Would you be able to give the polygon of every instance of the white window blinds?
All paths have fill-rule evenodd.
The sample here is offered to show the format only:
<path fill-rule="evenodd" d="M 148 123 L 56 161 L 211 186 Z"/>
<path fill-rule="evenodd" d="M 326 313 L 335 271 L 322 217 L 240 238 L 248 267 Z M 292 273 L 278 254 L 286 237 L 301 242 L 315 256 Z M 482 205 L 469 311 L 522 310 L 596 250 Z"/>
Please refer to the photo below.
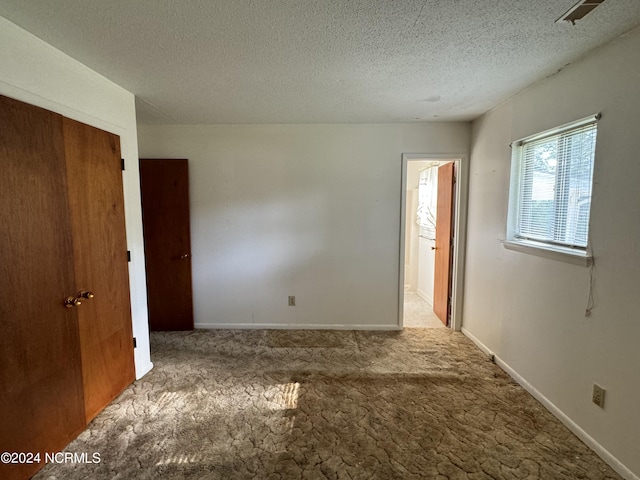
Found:
<path fill-rule="evenodd" d="M 576 127 L 557 133 L 523 140 L 516 146 L 519 164 L 516 169 L 517 206 L 514 236 L 516 240 L 529 240 L 575 248 L 585 249 L 587 245 L 594 157 L 597 128 L 597 123 L 593 120 Z"/>

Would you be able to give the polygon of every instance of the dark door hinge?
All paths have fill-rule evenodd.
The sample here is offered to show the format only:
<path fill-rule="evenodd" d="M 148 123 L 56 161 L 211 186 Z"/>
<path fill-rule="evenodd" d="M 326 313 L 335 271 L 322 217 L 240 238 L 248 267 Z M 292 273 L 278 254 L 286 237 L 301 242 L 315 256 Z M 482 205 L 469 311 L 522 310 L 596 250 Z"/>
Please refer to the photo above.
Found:
<path fill-rule="evenodd" d="M 133 337 L 133 347 L 136 348 L 137 348 L 137 342 L 136 337 Z"/>
<path fill-rule="evenodd" d="M 127 250 L 127 261 L 130 262 L 131 262 L 131 251 Z"/>
<path fill-rule="evenodd" d="M 121 170 L 124 171 L 125 169 L 125 159 L 123 158 L 121 158 Z"/>

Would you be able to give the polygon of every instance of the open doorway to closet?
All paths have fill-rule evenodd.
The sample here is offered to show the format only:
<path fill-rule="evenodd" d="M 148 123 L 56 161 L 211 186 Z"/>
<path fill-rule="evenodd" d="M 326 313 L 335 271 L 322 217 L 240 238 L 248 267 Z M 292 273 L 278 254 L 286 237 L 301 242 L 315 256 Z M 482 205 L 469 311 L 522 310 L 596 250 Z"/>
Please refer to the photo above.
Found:
<path fill-rule="evenodd" d="M 459 253 L 465 251 L 462 247 L 465 213 L 462 200 L 465 194 L 462 179 L 462 158 L 446 158 L 423 155 L 404 155 L 402 177 L 401 248 L 399 287 L 400 327 L 426 328 L 447 326 L 459 330 L 461 322 L 461 311 L 462 259 Z"/>

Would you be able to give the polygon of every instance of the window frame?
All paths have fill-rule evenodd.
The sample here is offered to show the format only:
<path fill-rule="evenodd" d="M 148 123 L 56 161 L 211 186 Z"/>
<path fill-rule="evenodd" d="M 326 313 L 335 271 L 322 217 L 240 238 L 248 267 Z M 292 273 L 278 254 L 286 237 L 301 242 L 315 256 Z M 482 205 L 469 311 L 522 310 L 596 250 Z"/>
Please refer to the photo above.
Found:
<path fill-rule="evenodd" d="M 589 226 L 587 226 L 587 247 L 571 246 L 558 243 L 551 239 L 547 240 L 539 240 L 531 238 L 521 237 L 516 235 L 519 208 L 522 201 L 523 181 L 522 177 L 524 176 L 522 166 L 525 146 L 530 143 L 559 136 L 568 132 L 586 127 L 591 124 L 596 125 L 596 138 L 597 136 L 597 124 L 602 115 L 598 113 L 564 125 L 517 140 L 512 143 L 511 172 L 509 184 L 509 195 L 506 239 L 503 243 L 504 247 L 510 250 L 541 256 L 580 265 L 592 265 L 592 256 L 589 241 Z M 594 149 L 591 168 L 593 173 L 596 154 Z M 591 182 L 591 199 L 593 195 L 593 176 Z M 555 180 L 558 181 L 558 173 Z M 589 216 L 591 211 L 590 205 Z"/>

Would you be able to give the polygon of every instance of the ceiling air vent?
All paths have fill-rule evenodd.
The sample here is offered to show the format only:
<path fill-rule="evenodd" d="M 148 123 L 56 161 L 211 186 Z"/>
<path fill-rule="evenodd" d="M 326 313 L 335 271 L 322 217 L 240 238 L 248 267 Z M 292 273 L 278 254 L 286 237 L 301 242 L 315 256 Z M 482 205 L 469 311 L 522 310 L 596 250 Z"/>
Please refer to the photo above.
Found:
<path fill-rule="evenodd" d="M 580 20 L 602 3 L 605 1 L 603 0 L 581 0 L 572 7 L 559 18 L 556 21 L 557 24 L 563 21 L 569 22 L 575 24 L 576 20 Z"/>

